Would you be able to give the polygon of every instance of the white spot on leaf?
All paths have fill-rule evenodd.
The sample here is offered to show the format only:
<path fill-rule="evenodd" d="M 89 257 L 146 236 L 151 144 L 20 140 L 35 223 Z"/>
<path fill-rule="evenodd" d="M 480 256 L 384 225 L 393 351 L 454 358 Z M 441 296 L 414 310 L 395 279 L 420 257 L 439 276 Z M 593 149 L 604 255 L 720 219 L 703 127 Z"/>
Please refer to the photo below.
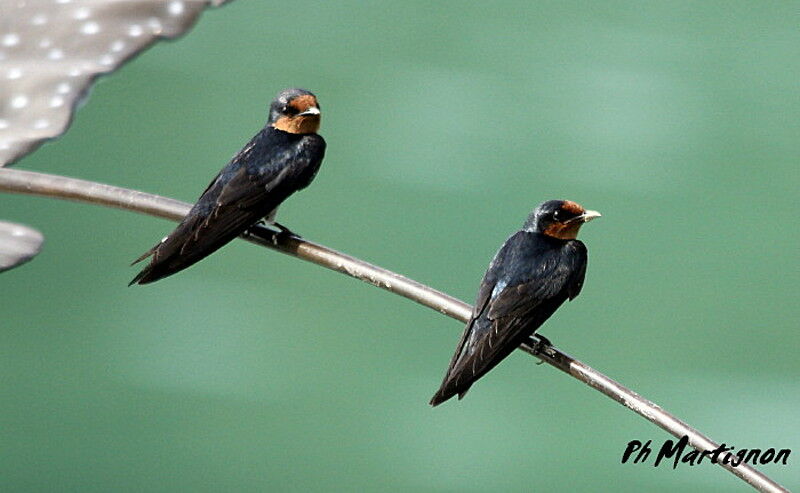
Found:
<path fill-rule="evenodd" d="M 168 6 L 168 13 L 173 16 L 178 16 L 184 13 L 184 5 L 183 1 L 171 1 Z"/>
<path fill-rule="evenodd" d="M 91 11 L 88 7 L 82 7 L 77 9 L 76 10 L 73 15 L 75 19 L 80 20 L 84 20 L 90 17 Z"/>
<path fill-rule="evenodd" d="M 14 46 L 18 44 L 19 44 L 20 38 L 17 34 L 13 33 L 7 33 L 9 34 L 5 34 L 2 38 L 2 45 L 5 46 Z"/>
<path fill-rule="evenodd" d="M 27 96 L 21 95 L 17 95 L 12 98 L 10 103 L 12 108 L 19 109 L 23 108 L 27 106 L 29 101 Z"/>
<path fill-rule="evenodd" d="M 95 22 L 91 21 L 84 23 L 81 27 L 81 33 L 88 35 L 92 35 L 97 34 L 100 30 L 99 24 Z"/>

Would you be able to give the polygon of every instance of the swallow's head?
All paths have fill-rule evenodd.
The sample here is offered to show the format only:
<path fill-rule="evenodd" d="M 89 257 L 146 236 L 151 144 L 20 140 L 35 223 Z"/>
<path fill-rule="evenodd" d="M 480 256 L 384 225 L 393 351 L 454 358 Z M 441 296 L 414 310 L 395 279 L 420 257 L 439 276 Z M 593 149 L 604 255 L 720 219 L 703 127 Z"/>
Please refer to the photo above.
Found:
<path fill-rule="evenodd" d="M 602 215 L 597 211 L 587 210 L 577 203 L 567 200 L 551 200 L 542 203 L 531 213 L 523 227 L 524 231 L 540 233 L 555 238 L 565 240 L 575 239 L 581 226 L 585 223 Z"/>
<path fill-rule="evenodd" d="M 319 129 L 321 116 L 319 105 L 315 94 L 303 89 L 294 88 L 282 91 L 271 103 L 268 124 L 275 128 L 289 133 L 300 134 L 316 133 Z"/>

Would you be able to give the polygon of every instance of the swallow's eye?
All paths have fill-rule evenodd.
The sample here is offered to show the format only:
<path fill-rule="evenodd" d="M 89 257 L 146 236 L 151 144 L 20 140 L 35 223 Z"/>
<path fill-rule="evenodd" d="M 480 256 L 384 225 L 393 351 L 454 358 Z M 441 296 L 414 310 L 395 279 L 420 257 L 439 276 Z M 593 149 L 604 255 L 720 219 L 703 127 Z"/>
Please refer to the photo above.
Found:
<path fill-rule="evenodd" d="M 554 212 L 553 216 L 553 220 L 557 222 L 562 222 L 565 218 L 566 215 L 564 211 L 560 209 L 558 209 Z"/>
<path fill-rule="evenodd" d="M 298 110 L 292 106 L 286 105 L 288 106 L 284 106 L 282 112 L 285 114 L 290 115 L 294 115 L 298 113 Z"/>

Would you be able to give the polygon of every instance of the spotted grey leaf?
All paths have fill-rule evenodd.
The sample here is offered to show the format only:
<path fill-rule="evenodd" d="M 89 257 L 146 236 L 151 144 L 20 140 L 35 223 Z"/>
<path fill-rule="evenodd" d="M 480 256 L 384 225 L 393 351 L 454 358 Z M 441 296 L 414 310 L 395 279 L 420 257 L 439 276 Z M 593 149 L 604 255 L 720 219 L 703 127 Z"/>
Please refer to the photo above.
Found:
<path fill-rule="evenodd" d="M 38 254 L 41 249 L 44 238 L 39 231 L 23 225 L 2 221 L 0 221 L 0 272 L 8 270 L 28 261 Z"/>
<path fill-rule="evenodd" d="M 62 135 L 69 125 L 75 109 L 84 98 L 97 76 L 112 72 L 133 56 L 161 38 L 174 38 L 187 31 L 206 7 L 220 5 L 228 0 L 0 0 L 0 166 L 7 166 L 34 150 L 44 142 Z"/>

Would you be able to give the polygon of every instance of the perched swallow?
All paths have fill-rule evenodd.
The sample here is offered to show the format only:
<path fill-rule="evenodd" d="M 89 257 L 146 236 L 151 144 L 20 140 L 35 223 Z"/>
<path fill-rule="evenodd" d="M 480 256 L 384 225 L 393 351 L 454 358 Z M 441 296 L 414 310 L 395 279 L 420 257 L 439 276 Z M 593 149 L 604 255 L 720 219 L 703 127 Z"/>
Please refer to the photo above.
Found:
<path fill-rule="evenodd" d="M 579 294 L 583 284 L 587 263 L 587 250 L 583 243 L 576 238 L 581 225 L 600 216 L 599 212 L 587 210 L 573 201 L 552 200 L 540 204 L 529 216 L 522 229 L 507 239 L 490 264 L 481 283 L 471 318 L 464 331 L 440 388 L 429 403 L 435 406 L 458 394 L 460 400 L 473 383 L 493 368 L 537 330 L 567 299 L 572 300 Z"/>
<path fill-rule="evenodd" d="M 262 218 L 282 231 L 289 231 L 274 221 L 278 206 L 293 193 L 308 186 L 315 176 L 322 162 L 326 145 L 324 139 L 317 134 L 321 117 L 319 105 L 314 94 L 302 89 L 288 89 L 281 92 L 271 103 L 268 121 L 265 126 L 214 178 L 187 215 L 174 231 L 133 263 L 152 256 L 151 262 L 129 283 L 146 284 L 166 277 L 190 266 L 209 255 L 247 230 Z"/>

